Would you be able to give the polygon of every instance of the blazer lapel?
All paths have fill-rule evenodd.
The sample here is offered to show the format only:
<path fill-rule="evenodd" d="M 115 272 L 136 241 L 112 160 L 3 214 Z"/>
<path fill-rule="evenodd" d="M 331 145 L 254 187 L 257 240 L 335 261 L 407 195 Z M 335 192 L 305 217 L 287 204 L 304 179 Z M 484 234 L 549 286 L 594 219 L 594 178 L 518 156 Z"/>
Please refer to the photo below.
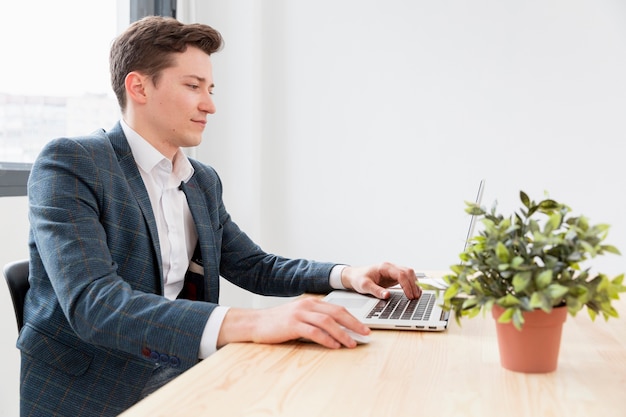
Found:
<path fill-rule="evenodd" d="M 155 217 L 147 191 L 145 187 L 131 150 L 120 124 L 118 122 L 112 130 L 107 134 L 117 156 L 121 168 L 126 178 L 133 195 L 143 214 L 149 231 L 151 241 L 156 258 L 158 262 L 159 278 L 158 287 L 159 295 L 164 293 L 162 276 L 163 276 L 161 253 L 158 236 L 158 232 Z"/>
<path fill-rule="evenodd" d="M 217 303 L 219 296 L 219 250 L 214 239 L 215 235 L 209 214 L 209 210 L 206 204 L 206 199 L 197 183 L 196 174 L 186 183 L 181 184 L 181 189 L 185 193 L 187 200 L 197 231 L 203 266 L 205 282 L 210 283 L 205 288 L 204 300 Z"/>

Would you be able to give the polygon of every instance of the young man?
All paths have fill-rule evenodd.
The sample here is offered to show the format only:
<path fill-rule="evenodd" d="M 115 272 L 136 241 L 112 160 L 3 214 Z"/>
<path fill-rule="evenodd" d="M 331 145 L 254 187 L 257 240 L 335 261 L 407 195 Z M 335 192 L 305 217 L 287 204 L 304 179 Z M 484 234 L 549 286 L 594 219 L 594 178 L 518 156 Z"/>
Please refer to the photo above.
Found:
<path fill-rule="evenodd" d="M 269 255 L 249 239 L 232 220 L 223 205 L 221 180 L 211 167 L 185 157 L 180 148 L 199 145 L 209 115 L 215 112 L 211 55 L 223 45 L 220 34 L 206 25 L 184 25 L 173 19 L 150 16 L 132 24 L 112 45 L 110 58 L 112 83 L 124 117 L 110 132 L 101 130 L 85 137 L 55 139 L 45 147 L 33 167 L 29 181 L 30 233 L 30 285 L 24 312 L 25 325 L 17 341 L 22 353 L 21 386 L 21 415 L 115 416 L 155 389 L 226 344 L 236 342 L 278 343 L 304 337 L 329 348 L 354 347 L 356 343 L 341 326 L 363 335 L 370 331 L 343 308 L 309 297 L 268 309 L 229 308 L 218 304 L 220 275 L 241 287 L 259 294 L 291 296 L 306 292 L 325 293 L 334 288 L 345 288 L 386 298 L 386 287 L 399 283 L 409 298 L 420 297 L 413 270 L 388 263 L 361 268 Z"/>

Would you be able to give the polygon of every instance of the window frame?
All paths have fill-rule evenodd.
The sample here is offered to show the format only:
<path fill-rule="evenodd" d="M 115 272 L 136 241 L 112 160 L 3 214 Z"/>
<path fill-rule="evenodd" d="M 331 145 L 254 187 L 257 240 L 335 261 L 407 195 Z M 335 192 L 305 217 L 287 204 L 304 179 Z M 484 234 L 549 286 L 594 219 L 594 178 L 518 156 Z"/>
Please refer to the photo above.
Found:
<path fill-rule="evenodd" d="M 13 162 L 0 162 L 0 197 L 24 196 L 27 195 L 27 183 L 32 165 L 31 163 Z"/>

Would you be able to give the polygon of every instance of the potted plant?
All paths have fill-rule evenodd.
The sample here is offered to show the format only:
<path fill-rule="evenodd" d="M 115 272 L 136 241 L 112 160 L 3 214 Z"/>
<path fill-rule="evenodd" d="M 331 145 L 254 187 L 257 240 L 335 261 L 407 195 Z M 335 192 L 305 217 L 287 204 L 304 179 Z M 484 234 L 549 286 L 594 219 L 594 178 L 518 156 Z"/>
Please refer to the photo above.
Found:
<path fill-rule="evenodd" d="M 574 316 L 585 306 L 593 321 L 599 313 L 606 319 L 619 316 L 612 304 L 626 288 L 623 284 L 624 273 L 612 279 L 603 273 L 591 273 L 590 267 L 582 267 L 585 261 L 606 253 L 620 254 L 617 248 L 603 243 L 610 227 L 605 224 L 591 225 L 585 216 L 572 216 L 570 207 L 548 198 L 536 203 L 521 190 L 522 208 L 508 217 L 496 212 L 496 205 L 489 211 L 475 203 L 467 202 L 466 212 L 478 218 L 483 224 L 482 230 L 471 239 L 466 249 L 459 255 L 461 263 L 451 266 L 451 273 L 443 277 L 448 286 L 444 293 L 443 309 L 453 312 L 458 324 L 463 316 L 474 317 L 482 311 L 491 311 L 496 321 L 501 363 L 507 369 L 524 372 L 550 372 L 556 369 L 562 324 L 568 313 Z M 533 337 L 539 337 L 525 345 L 519 339 L 513 342 L 511 353 L 507 353 L 505 345 L 509 337 Z M 557 322 L 555 334 L 549 331 L 545 319 Z M 518 364 L 517 360 L 528 354 L 531 362 Z M 557 345 L 551 348 L 538 345 L 548 340 Z"/>

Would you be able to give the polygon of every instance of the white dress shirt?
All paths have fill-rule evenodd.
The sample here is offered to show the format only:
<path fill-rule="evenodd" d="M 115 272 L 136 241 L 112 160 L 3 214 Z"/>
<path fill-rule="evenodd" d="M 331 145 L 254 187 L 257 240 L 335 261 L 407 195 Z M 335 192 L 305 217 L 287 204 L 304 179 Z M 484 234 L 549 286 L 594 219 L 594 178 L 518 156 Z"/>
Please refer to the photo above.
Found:
<path fill-rule="evenodd" d="M 121 124 L 147 190 L 157 225 L 163 272 L 164 296 L 172 300 L 176 299 L 184 284 L 184 278 L 198 239 L 196 228 L 184 193 L 179 188 L 181 182 L 186 182 L 192 177 L 194 170 L 186 155 L 180 149 L 171 162 L 124 122 L 122 119 Z M 217 338 L 228 307 L 218 306 L 211 315 L 203 332 L 199 354 L 199 359 L 204 359 L 216 351 Z"/>
<path fill-rule="evenodd" d="M 186 155 L 179 149 L 172 162 L 168 159 L 130 127 L 121 119 L 121 125 L 128 142 L 149 196 L 156 221 L 162 260 L 164 291 L 164 297 L 174 300 L 183 288 L 185 275 L 198 240 L 197 232 L 185 195 L 179 187 L 182 182 L 186 182 L 193 176 L 194 170 Z M 229 307 L 217 306 L 209 317 L 202 336 L 198 357 L 203 360 L 217 350 L 217 338 L 223 321 Z M 341 281 L 341 272 L 345 266 L 337 265 L 332 270 L 328 281 L 333 288 L 343 288 Z"/>

